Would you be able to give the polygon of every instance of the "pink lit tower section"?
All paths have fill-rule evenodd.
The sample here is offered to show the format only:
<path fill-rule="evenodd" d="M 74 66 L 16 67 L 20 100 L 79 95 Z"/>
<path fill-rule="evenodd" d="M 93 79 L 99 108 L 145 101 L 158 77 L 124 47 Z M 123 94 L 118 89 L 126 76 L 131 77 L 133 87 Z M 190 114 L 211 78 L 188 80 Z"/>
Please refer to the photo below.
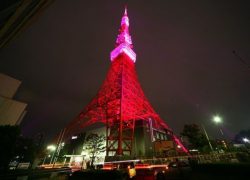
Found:
<path fill-rule="evenodd" d="M 162 153 L 165 148 L 165 153 L 170 149 L 174 149 L 175 152 L 188 152 L 166 123 L 160 117 L 154 110 L 147 98 L 146 98 L 139 82 L 135 68 L 136 54 L 133 49 L 132 39 L 129 33 L 129 20 L 126 7 L 122 19 L 114 50 L 110 54 L 111 65 L 106 77 L 96 96 L 92 100 L 79 114 L 76 118 L 71 121 L 65 129 L 65 133 L 64 137 L 68 138 L 77 133 L 84 131 L 85 127 L 98 123 L 102 123 L 106 128 L 106 136 L 107 140 L 106 149 L 106 157 L 112 157 L 118 156 L 120 157 L 124 155 L 133 157 L 136 156 L 151 156 L 157 153 Z"/>

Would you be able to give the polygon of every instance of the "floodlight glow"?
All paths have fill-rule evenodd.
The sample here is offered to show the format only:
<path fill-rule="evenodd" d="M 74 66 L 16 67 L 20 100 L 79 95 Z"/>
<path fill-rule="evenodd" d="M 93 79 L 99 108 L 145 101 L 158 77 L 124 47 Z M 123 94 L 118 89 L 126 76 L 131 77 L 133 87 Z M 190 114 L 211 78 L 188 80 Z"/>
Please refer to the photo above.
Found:
<path fill-rule="evenodd" d="M 77 139 L 79 137 L 75 136 L 72 136 L 71 140 L 72 139 Z"/>
<path fill-rule="evenodd" d="M 46 147 L 48 148 L 46 149 L 53 151 L 57 148 L 56 147 L 55 145 L 50 145 Z"/>
<path fill-rule="evenodd" d="M 85 151 L 82 151 L 81 154 L 83 156 L 89 156 L 89 153 Z"/>
<path fill-rule="evenodd" d="M 81 157 L 75 157 L 75 162 L 82 162 L 83 158 Z"/>
<path fill-rule="evenodd" d="M 249 139 L 245 137 L 246 138 L 241 139 L 246 143 L 249 143 L 250 141 Z"/>
<path fill-rule="evenodd" d="M 221 117 L 217 116 L 216 115 L 213 119 L 214 122 L 217 123 L 217 124 L 222 122 L 222 121 Z"/>
<path fill-rule="evenodd" d="M 196 149 L 192 149 L 188 151 L 192 152 L 198 152 L 198 150 Z"/>

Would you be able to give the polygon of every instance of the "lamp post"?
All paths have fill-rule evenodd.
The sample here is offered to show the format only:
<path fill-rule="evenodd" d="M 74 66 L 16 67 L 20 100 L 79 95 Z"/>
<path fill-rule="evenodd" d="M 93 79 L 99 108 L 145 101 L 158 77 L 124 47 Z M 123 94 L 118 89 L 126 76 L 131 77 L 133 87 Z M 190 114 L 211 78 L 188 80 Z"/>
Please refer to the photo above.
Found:
<path fill-rule="evenodd" d="M 201 126 L 203 130 L 207 140 L 210 148 L 211 150 L 212 153 L 214 151 L 212 145 L 210 141 L 207 133 L 203 125 L 201 123 Z"/>
<path fill-rule="evenodd" d="M 44 165 L 46 161 L 47 155 L 48 154 L 46 154 L 43 161 L 42 165 Z"/>
<path fill-rule="evenodd" d="M 219 116 L 217 115 L 212 118 L 214 119 L 212 119 L 214 123 L 218 125 L 222 124 L 222 118 Z M 220 126 L 219 129 L 222 136 L 224 136 L 224 134 Z"/>
<path fill-rule="evenodd" d="M 222 141 L 223 145 L 227 150 L 228 148 L 228 147 L 225 141 L 224 134 L 222 130 L 221 125 L 223 122 L 222 118 L 218 115 L 217 115 L 212 118 L 214 119 L 212 119 L 215 124 L 219 126 L 219 130 L 222 136 Z"/>
<path fill-rule="evenodd" d="M 52 152 L 53 152 L 52 156 L 50 160 L 50 165 L 52 162 L 55 154 L 56 146 L 54 145 L 49 145 L 48 147 L 47 145 L 47 150 L 51 151 Z"/>

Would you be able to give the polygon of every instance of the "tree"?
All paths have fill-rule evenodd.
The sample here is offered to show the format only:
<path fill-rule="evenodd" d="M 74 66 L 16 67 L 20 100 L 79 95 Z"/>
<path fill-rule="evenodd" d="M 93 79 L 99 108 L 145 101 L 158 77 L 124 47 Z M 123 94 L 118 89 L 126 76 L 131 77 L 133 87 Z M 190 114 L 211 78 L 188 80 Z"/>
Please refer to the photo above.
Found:
<path fill-rule="evenodd" d="M 92 133 L 88 135 L 84 144 L 84 145 L 83 149 L 89 153 L 90 154 L 91 164 L 90 164 L 92 167 L 95 160 L 96 156 L 105 151 L 106 148 L 105 143 L 105 139 L 106 139 L 104 135 L 100 135 Z"/>
<path fill-rule="evenodd" d="M 22 162 L 30 162 L 32 164 L 33 161 L 35 157 L 38 150 L 36 149 L 38 149 L 33 139 L 21 136 L 19 136 L 16 143 L 15 150 L 15 156 L 21 157 L 18 159 Z"/>
<path fill-rule="evenodd" d="M 81 133 L 74 136 L 76 137 L 72 139 L 67 143 L 66 143 L 62 149 L 61 148 L 60 155 L 58 156 L 62 157 L 68 154 L 72 154 L 73 155 L 77 154 L 81 154 L 84 142 L 86 135 L 86 133 Z"/>
<path fill-rule="evenodd" d="M 0 142 L 1 146 L 0 151 L 0 160 L 1 158 L 0 165 L 0 170 L 6 170 L 11 159 L 15 154 L 15 146 L 18 138 L 20 134 L 20 127 L 18 126 L 14 126 L 6 125 L 4 126 L 0 126 Z"/>
<path fill-rule="evenodd" d="M 0 126 L 0 142 L 1 146 L 0 151 L 0 160 L 1 158 L 0 165 L 0 170 L 7 170 L 9 164 L 12 160 L 16 160 L 18 162 L 29 162 L 32 164 L 37 153 L 39 149 L 40 143 L 38 144 L 34 143 L 34 139 L 29 138 L 21 136 L 21 131 L 19 126 L 14 126 L 6 125 L 4 126 Z"/>
<path fill-rule="evenodd" d="M 207 141 L 205 136 L 203 132 L 201 131 L 200 126 L 199 126 L 196 124 L 185 124 L 183 130 L 181 133 L 182 136 L 187 137 L 188 140 L 190 144 L 190 148 L 194 148 L 199 150 L 201 151 L 205 151 L 207 148 Z"/>

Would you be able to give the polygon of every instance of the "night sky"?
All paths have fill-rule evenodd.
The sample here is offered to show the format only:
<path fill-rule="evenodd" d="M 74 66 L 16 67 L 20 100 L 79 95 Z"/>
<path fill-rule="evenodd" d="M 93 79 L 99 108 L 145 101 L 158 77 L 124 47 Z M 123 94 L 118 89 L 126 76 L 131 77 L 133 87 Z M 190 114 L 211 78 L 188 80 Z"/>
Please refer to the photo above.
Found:
<path fill-rule="evenodd" d="M 247 1 L 238 1 L 222 0 L 218 1 L 204 0 L 189 1 L 183 0 L 154 1 L 150 0 L 136 0 L 128 2 L 128 13 L 130 20 L 130 31 L 137 56 L 136 68 L 140 82 L 147 97 L 155 109 L 173 130 L 178 134 L 186 123 L 203 123 L 211 137 L 219 137 L 219 130 L 210 119 L 217 114 L 223 118 L 223 128 L 225 135 L 229 138 L 241 130 L 250 128 L 250 68 L 231 52 L 235 50 L 246 63 L 250 64 L 250 7 Z M 27 113 L 22 123 L 23 134 L 29 136 L 44 133 L 48 140 L 55 135 L 81 111 L 96 94 L 104 79 L 110 65 L 109 55 L 114 46 L 124 8 L 125 1 L 111 0 L 106 1 L 100 0 L 91 1 L 75 0 L 57 0 L 50 6 L 24 31 L 15 39 L 6 46 L 0 50 L 0 72 L 21 80 L 22 84 L 15 98 L 28 103 Z"/>

